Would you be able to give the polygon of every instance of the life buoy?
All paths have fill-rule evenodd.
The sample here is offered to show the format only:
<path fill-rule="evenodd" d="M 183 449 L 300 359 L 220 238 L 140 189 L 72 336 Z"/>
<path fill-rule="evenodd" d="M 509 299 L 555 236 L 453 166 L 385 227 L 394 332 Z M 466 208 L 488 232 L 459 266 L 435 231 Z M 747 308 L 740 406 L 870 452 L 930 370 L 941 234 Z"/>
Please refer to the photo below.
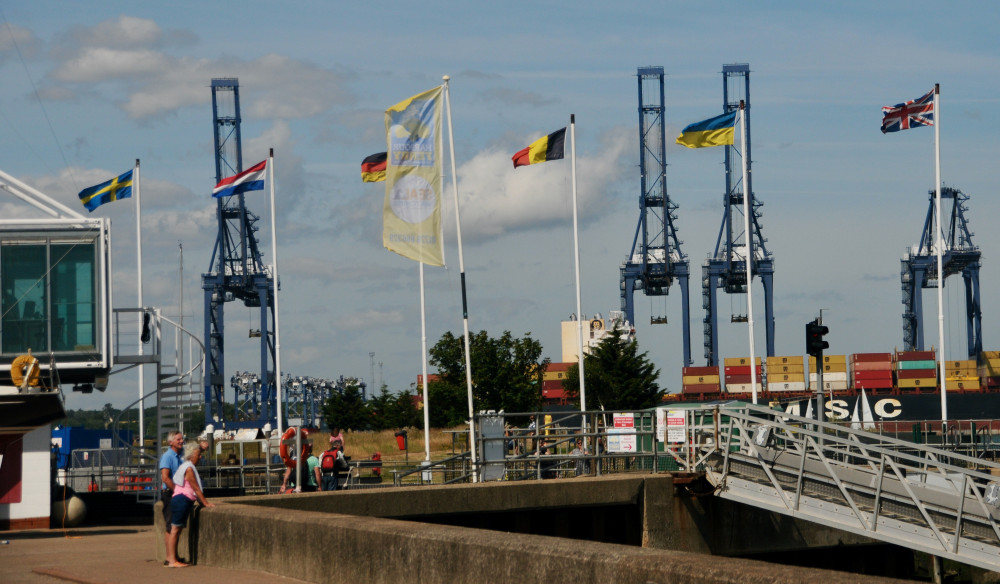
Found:
<path fill-rule="evenodd" d="M 290 456 L 287 442 L 295 437 L 296 428 L 288 428 L 282 436 L 279 445 L 279 454 L 283 461 L 285 466 L 289 468 L 294 468 L 297 461 Z M 306 433 L 302 430 L 302 448 L 297 460 L 305 460 L 308 455 L 309 450 L 309 446 L 306 441 Z"/>
<path fill-rule="evenodd" d="M 16 357 L 11 364 L 11 368 L 10 373 L 13 384 L 18 387 L 23 387 L 27 379 L 27 386 L 34 387 L 39 386 L 39 380 L 40 370 L 38 360 L 29 353 Z"/>

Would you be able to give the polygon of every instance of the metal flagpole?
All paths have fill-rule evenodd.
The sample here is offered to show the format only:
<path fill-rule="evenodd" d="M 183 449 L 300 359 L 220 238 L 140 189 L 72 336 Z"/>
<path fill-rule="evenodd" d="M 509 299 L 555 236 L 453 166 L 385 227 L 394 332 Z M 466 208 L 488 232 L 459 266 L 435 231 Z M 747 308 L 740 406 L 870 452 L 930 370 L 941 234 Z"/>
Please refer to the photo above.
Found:
<path fill-rule="evenodd" d="M 939 84 L 935 84 L 934 91 L 935 162 L 936 214 L 936 246 L 937 272 L 938 276 L 937 285 L 939 340 L 939 349 L 938 358 L 940 381 L 940 390 L 942 430 L 943 437 L 948 417 L 947 411 L 945 355 L 943 297 L 944 276 L 942 255 L 943 251 L 943 232 L 941 208 L 940 144 L 940 109 Z"/>
<path fill-rule="evenodd" d="M 430 461 L 430 442 L 429 433 L 430 429 L 429 418 L 428 372 L 427 367 L 427 347 L 425 305 L 424 272 L 424 264 L 421 260 L 419 265 L 420 300 L 421 314 L 422 375 L 422 383 L 424 430 L 425 454 L 425 461 Z"/>
<path fill-rule="evenodd" d="M 137 157 L 133 174 L 133 189 L 136 200 L 137 263 L 137 300 L 140 313 L 138 324 L 140 341 L 138 345 L 138 355 L 144 355 L 142 338 L 143 324 L 145 313 L 143 303 L 142 268 L 141 220 L 140 162 Z M 139 442 L 140 452 L 144 452 L 145 440 L 144 401 L 144 371 L 143 364 L 139 362 L 138 368 L 139 416 Z"/>
<path fill-rule="evenodd" d="M 444 94 L 448 126 L 452 181 L 456 216 L 456 233 L 457 237 L 463 312 L 465 361 L 468 401 L 470 458 L 471 464 L 471 479 L 473 483 L 477 482 L 477 470 L 476 441 L 473 402 L 471 364 L 466 285 L 461 230 L 460 214 L 457 185 L 457 177 L 455 163 L 453 130 L 452 123 L 450 101 L 450 76 L 444 75 L 443 80 Z"/>
<path fill-rule="evenodd" d="M 578 364 L 580 399 L 580 409 L 582 414 L 586 412 L 585 376 L 583 342 L 583 316 L 581 309 L 580 256 L 579 247 L 576 167 L 575 130 L 575 114 L 571 114 L 570 123 L 571 165 L 571 174 L 573 217 L 574 247 L 576 297 L 578 330 Z M 586 416 L 581 415 L 581 426 L 585 433 L 586 423 Z"/>
<path fill-rule="evenodd" d="M 279 436 L 283 434 L 282 412 L 282 404 L 283 396 L 281 380 L 280 343 L 279 327 L 278 292 L 278 260 L 276 238 L 276 212 L 274 178 L 274 168 L 273 147 L 269 151 L 268 163 L 270 190 L 271 218 L 272 259 L 274 290 L 273 296 L 274 308 L 275 367 L 276 408 L 277 430 Z"/>
<path fill-rule="evenodd" d="M 745 240 L 746 270 L 747 280 L 746 284 L 748 308 L 748 319 L 752 398 L 754 404 L 758 403 L 758 395 L 756 379 L 757 373 L 755 354 L 752 291 L 752 264 L 753 244 L 749 216 L 752 211 L 749 204 L 748 165 L 746 144 L 745 103 L 742 99 L 739 104 L 742 156 L 742 174 Z"/>

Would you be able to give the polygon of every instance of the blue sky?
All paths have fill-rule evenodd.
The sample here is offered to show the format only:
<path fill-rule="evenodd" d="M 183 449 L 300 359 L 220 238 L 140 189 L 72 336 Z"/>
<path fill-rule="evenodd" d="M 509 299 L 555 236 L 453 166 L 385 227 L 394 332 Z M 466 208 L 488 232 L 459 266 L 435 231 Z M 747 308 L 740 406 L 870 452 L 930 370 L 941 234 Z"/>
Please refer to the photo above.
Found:
<path fill-rule="evenodd" d="M 509 156 L 535 139 L 577 119 L 583 313 L 604 313 L 619 308 L 619 266 L 629 252 L 639 214 L 637 66 L 665 67 L 668 142 L 683 126 L 721 111 L 723 63 L 750 63 L 755 195 L 763 205 L 762 229 L 775 260 L 776 353 L 803 355 L 803 324 L 824 310 L 832 353 L 887 352 L 902 347 L 899 259 L 919 239 L 934 178 L 932 129 L 880 134 L 881 107 L 917 97 L 941 83 L 942 180 L 971 196 L 967 216 L 983 254 L 981 278 L 984 348 L 998 349 L 998 310 L 990 295 L 1000 284 L 991 256 L 1000 236 L 991 226 L 1000 209 L 994 195 L 1000 50 L 994 28 L 999 9 L 990 3 L 856 2 L 838 4 L 699 2 L 422 3 L 405 9 L 330 2 L 244 3 L 0 2 L 4 19 L 0 26 L 0 168 L 72 206 L 79 190 L 123 172 L 142 158 L 145 302 L 177 316 L 178 243 L 184 243 L 184 321 L 202 329 L 200 274 L 208 269 L 215 233 L 210 78 L 240 78 L 245 162 L 252 165 L 275 148 L 283 370 L 298 375 L 371 377 L 370 352 L 375 352 L 376 378 L 397 391 L 413 384 L 421 366 L 417 265 L 381 248 L 382 186 L 359 182 L 360 159 L 384 148 L 384 108 L 450 78 L 471 330 L 534 336 L 553 360 L 560 359 L 559 322 L 576 311 L 568 160 L 513 171 Z M 691 266 L 692 357 L 703 365 L 699 265 L 712 252 L 722 217 L 722 149 L 690 150 L 669 145 L 667 191 L 679 207 L 676 225 Z M 675 289 L 665 298 L 635 297 L 639 343 L 661 370 L 661 383 L 675 391 L 680 387 L 680 293 Z M 428 344 L 463 327 L 451 196 L 445 210 L 447 268 L 427 270 Z M 135 298 L 135 205 L 122 201 L 94 213 L 113 218 L 116 304 Z M 256 322 L 256 311 L 227 304 L 227 371 L 255 369 L 257 347 L 241 333 Z M 746 325 L 730 324 L 728 315 L 745 313 L 745 297 L 719 296 L 721 356 L 748 356 Z M 965 358 L 964 289 L 959 278 L 945 286 L 948 359 Z M 71 409 L 126 404 L 136 393 L 124 375 L 102 395 L 67 397 Z M 250 209 L 262 217 L 260 242 L 270 261 L 269 203 L 263 195 L 248 198 Z M 755 286 L 756 355 L 764 355 L 762 289 Z M 936 294 L 926 291 L 927 345 L 936 344 Z M 22 203 L 0 199 L 0 214 L 31 217 Z M 671 324 L 650 326 L 650 314 L 666 314 Z"/>

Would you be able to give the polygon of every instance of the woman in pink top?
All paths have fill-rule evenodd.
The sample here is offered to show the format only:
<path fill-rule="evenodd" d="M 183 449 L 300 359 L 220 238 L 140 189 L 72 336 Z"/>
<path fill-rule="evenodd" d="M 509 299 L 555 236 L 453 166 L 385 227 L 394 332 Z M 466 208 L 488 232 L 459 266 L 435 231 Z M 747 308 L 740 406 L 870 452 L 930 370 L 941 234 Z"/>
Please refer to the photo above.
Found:
<path fill-rule="evenodd" d="M 200 477 L 195 466 L 198 462 L 203 451 L 201 446 L 198 442 L 192 441 L 184 445 L 183 462 L 178 468 L 173 477 L 173 481 L 175 485 L 171 502 L 171 521 L 166 527 L 166 554 L 167 566 L 172 568 L 187 567 L 187 564 L 178 560 L 176 552 L 180 534 L 186 523 L 194 502 L 199 501 L 204 507 L 215 507 L 205 498 L 201 485 Z"/>

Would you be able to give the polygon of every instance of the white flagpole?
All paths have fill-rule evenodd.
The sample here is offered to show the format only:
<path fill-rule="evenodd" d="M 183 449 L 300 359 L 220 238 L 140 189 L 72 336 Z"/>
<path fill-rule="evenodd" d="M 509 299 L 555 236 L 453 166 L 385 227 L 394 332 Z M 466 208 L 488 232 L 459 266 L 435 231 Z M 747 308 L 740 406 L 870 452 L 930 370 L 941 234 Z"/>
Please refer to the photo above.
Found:
<path fill-rule="evenodd" d="M 461 230 L 460 214 L 455 163 L 453 130 L 452 125 L 449 84 L 450 76 L 446 75 L 443 78 L 444 94 L 448 126 L 453 191 L 456 214 L 456 232 L 457 236 L 463 311 L 465 362 L 468 400 L 470 457 L 471 465 L 471 480 L 473 484 L 477 482 L 477 470 L 476 441 L 473 402 L 470 345 L 466 288 Z"/>
<path fill-rule="evenodd" d="M 137 303 L 140 310 L 138 323 L 140 340 L 138 347 L 139 356 L 144 354 L 143 345 L 141 338 L 145 313 L 143 304 L 142 265 L 141 221 L 140 165 L 140 161 L 137 157 L 134 168 L 132 186 L 135 195 L 136 203 L 137 279 Z M 143 363 L 138 363 L 138 372 L 139 412 L 138 418 L 139 422 L 139 438 L 140 452 L 144 452 L 145 440 L 144 399 L 144 376 Z"/>
<path fill-rule="evenodd" d="M 283 394 L 281 380 L 280 342 L 279 328 L 278 273 L 278 260 L 276 238 L 276 211 L 274 177 L 274 167 L 273 148 L 270 148 L 267 166 L 269 173 L 271 216 L 272 262 L 273 272 L 272 276 L 274 284 L 274 318 L 275 360 L 276 414 L 278 436 L 283 434 L 282 413 L 282 404 Z"/>
<path fill-rule="evenodd" d="M 758 395 L 756 378 L 757 374 L 755 354 L 752 291 L 752 264 L 753 246 L 752 233 L 750 229 L 750 214 L 752 210 L 749 204 L 748 166 L 746 142 L 745 103 L 741 99 L 740 104 L 740 121 L 742 156 L 742 174 L 745 240 L 746 268 L 747 281 L 746 285 L 747 293 L 749 342 L 752 392 L 752 402 L 757 405 Z"/>
<path fill-rule="evenodd" d="M 582 415 L 586 410 L 585 377 L 583 342 L 583 317 L 581 303 L 580 260 L 578 228 L 578 217 L 576 169 L 575 124 L 575 114 L 571 114 L 570 125 L 571 160 L 571 174 L 573 217 L 575 276 L 578 331 L 578 361 L 580 404 L 580 408 Z M 581 420 L 581 428 L 586 428 L 585 415 Z"/>
<path fill-rule="evenodd" d="M 430 429 L 429 416 L 429 401 L 427 359 L 427 346 L 426 327 L 425 306 L 424 263 L 420 261 L 419 268 L 421 321 L 422 376 L 422 383 L 423 409 L 424 427 L 425 461 L 430 461 L 430 442 L 429 433 Z"/>
<path fill-rule="evenodd" d="M 948 417 L 947 410 L 947 392 L 945 361 L 946 357 L 944 335 L 943 291 L 944 279 L 942 254 L 943 250 L 943 232 L 941 208 L 940 143 L 940 109 L 939 84 L 935 84 L 934 91 L 934 112 L 935 150 L 936 226 L 936 253 L 938 278 L 937 285 L 939 338 L 939 347 L 938 360 L 939 364 L 942 431 L 944 433 Z"/>

